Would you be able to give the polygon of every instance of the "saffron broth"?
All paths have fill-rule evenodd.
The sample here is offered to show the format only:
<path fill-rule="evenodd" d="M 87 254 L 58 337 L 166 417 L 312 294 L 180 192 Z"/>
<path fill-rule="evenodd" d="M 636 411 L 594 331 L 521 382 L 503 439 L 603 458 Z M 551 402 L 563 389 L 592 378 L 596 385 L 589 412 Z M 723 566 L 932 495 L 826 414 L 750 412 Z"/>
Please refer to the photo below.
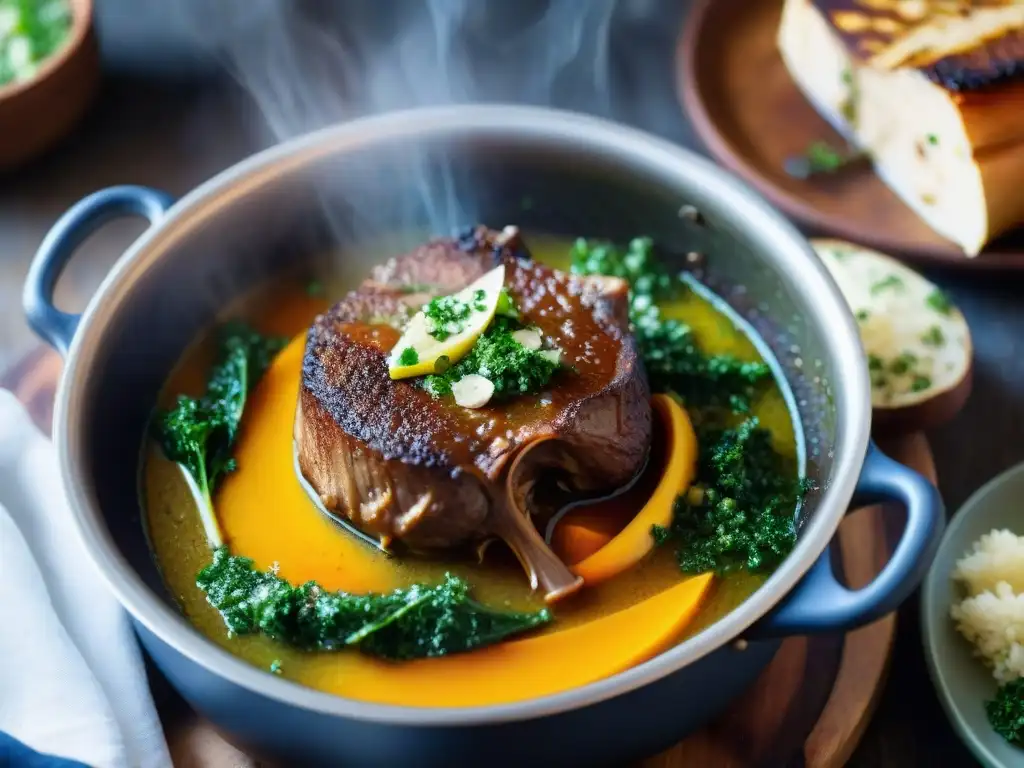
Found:
<path fill-rule="evenodd" d="M 303 284 L 278 282 L 232 308 L 229 316 L 247 319 L 257 330 L 293 339 L 248 399 L 235 452 L 239 469 L 227 476 L 215 495 L 215 508 L 230 552 L 252 558 L 259 569 L 272 569 L 293 584 L 314 580 L 329 591 L 380 592 L 417 583 L 434 583 L 450 572 L 466 579 L 476 599 L 485 604 L 519 610 L 539 610 L 543 602 L 531 593 L 516 560 L 499 544 L 489 548 L 482 563 L 390 557 L 323 515 L 303 489 L 296 474 L 292 436 L 306 328 L 347 286 L 334 286 L 322 296 L 311 296 Z M 367 674 L 382 663 L 355 652 L 304 652 L 260 636 L 230 636 L 222 617 L 196 585 L 196 573 L 210 562 L 210 550 L 192 497 L 179 467 L 164 458 L 156 446 L 148 443 L 143 451 L 142 492 L 150 543 L 169 591 L 189 621 L 204 635 L 246 661 L 310 687 L 358 699 Z M 584 625 L 637 604 L 683 581 L 672 546 L 655 547 L 638 565 L 553 607 L 555 619 L 541 632 L 556 633 Z M 665 314 L 690 324 L 701 347 L 709 353 L 730 353 L 747 362 L 761 360 L 755 345 L 717 303 L 695 291 L 686 291 L 679 300 L 661 306 Z M 766 577 L 739 569 L 717 579 L 680 641 L 718 620 L 750 596 Z M 755 402 L 752 413 L 771 432 L 775 449 L 796 464 L 797 438 L 789 408 L 777 381 Z M 179 393 L 200 394 L 213 356 L 212 338 L 202 338 L 188 350 L 166 384 L 161 405 L 168 406 Z M 533 236 L 529 240 L 534 259 L 566 269 L 569 242 Z M 629 515 L 640 510 L 619 507 L 639 503 L 635 492 L 605 503 L 613 513 Z M 652 459 L 645 472 L 657 473 L 659 462 Z"/>

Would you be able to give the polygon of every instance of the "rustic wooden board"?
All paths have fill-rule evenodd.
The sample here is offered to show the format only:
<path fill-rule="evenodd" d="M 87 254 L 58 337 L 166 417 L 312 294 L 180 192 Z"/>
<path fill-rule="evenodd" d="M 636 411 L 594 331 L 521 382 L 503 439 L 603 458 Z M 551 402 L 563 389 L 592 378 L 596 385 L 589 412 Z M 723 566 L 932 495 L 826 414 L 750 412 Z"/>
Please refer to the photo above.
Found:
<path fill-rule="evenodd" d="M 838 768 L 850 758 L 872 715 L 885 682 L 895 633 L 895 615 L 890 615 L 862 629 L 840 636 L 789 639 L 749 691 L 711 725 L 667 751 L 639 763 L 642 768 L 741 768 L 783 765 L 794 759 L 808 768 Z M 181 768 L 257 768 L 258 764 L 224 741 L 211 725 L 193 713 L 158 675 L 153 675 L 154 694 L 175 764 Z M 853 586 L 866 584 L 887 560 L 894 540 L 884 508 L 875 506 L 849 514 L 840 527 L 837 550 L 847 582 Z M 40 348 L 0 378 L 0 387 L 9 389 L 24 403 L 41 430 L 51 430 L 54 396 L 61 367 L 60 358 L 50 350 Z M 881 447 L 895 459 L 922 472 L 934 482 L 936 475 L 930 448 L 922 434 L 887 439 Z"/>

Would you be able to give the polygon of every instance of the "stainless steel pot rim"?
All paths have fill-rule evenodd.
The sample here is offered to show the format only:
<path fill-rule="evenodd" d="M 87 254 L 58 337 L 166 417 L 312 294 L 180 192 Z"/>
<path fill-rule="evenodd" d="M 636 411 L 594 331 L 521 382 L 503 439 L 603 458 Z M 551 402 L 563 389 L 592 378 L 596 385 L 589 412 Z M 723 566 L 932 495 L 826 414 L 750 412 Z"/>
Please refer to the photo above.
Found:
<path fill-rule="evenodd" d="M 210 672 L 254 693 L 319 713 L 385 724 L 454 727 L 530 719 L 584 707 L 647 685 L 695 661 L 730 642 L 778 603 L 797 583 L 830 542 L 852 495 L 868 446 L 870 403 L 857 332 L 837 288 L 802 236 L 758 196 L 704 158 L 646 133 L 586 115 L 544 108 L 492 104 L 422 108 L 367 117 L 307 134 L 263 151 L 218 174 L 180 199 L 157 226 L 151 227 L 120 258 L 87 306 L 69 352 L 55 407 L 54 434 L 64 483 L 79 536 L 111 589 L 134 619 L 169 646 Z M 570 691 L 522 702 L 483 707 L 423 708 L 373 704 L 320 692 L 269 674 L 239 659 L 198 633 L 171 605 L 151 590 L 120 553 L 99 512 L 88 479 L 79 474 L 76 453 L 82 435 L 74 415 L 85 407 L 82 387 L 74 385 L 82 368 L 87 370 L 100 348 L 100 339 L 133 282 L 164 253 L 173 236 L 218 214 L 218 198 L 245 194 L 290 169 L 322 157 L 405 137 L 412 141 L 466 134 L 504 137 L 512 143 L 528 139 L 616 153 L 655 172 L 687 178 L 706 197 L 728 200 L 736 217 L 774 242 L 778 268 L 798 277 L 816 299 L 839 353 L 836 377 L 837 400 L 846 410 L 831 486 L 823 492 L 815 515 L 804 527 L 794 552 L 752 597 L 707 629 L 647 662 L 612 677 Z"/>

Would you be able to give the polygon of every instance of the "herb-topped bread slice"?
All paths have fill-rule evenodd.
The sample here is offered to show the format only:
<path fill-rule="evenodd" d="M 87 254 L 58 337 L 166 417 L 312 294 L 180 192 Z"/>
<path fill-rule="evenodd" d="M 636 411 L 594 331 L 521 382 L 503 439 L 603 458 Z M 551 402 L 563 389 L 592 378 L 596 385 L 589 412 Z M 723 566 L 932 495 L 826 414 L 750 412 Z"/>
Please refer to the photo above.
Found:
<path fill-rule="evenodd" d="M 777 42 L 792 77 L 818 112 L 870 157 L 881 179 L 935 231 L 959 245 L 968 256 L 976 255 L 990 239 L 1024 222 L 1024 197 L 1014 190 L 1024 171 L 1024 3 L 1001 1 L 964 3 L 939 0 L 786 0 Z"/>
<path fill-rule="evenodd" d="M 965 318 L 940 289 L 922 276 L 891 257 L 838 240 L 813 240 L 812 244 L 838 284 L 858 323 L 871 377 L 873 407 L 877 426 L 883 429 L 918 429 L 934 425 L 953 416 L 962 406 L 970 391 L 972 352 L 971 338 Z"/>

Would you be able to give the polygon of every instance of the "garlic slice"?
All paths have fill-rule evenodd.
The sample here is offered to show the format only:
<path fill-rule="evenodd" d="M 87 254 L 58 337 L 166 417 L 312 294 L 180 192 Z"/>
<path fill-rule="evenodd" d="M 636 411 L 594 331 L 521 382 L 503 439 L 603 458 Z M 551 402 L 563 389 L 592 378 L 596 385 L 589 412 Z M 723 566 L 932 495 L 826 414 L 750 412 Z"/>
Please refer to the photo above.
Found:
<path fill-rule="evenodd" d="M 526 328 L 515 331 L 511 334 L 512 338 L 522 346 L 529 350 L 534 351 L 539 350 L 542 345 L 542 338 L 539 330 L 532 328 Z"/>
<path fill-rule="evenodd" d="M 452 391 L 456 405 L 473 409 L 482 407 L 487 404 L 493 395 L 495 388 L 493 383 L 486 378 L 477 374 L 468 374 L 452 384 Z"/>

